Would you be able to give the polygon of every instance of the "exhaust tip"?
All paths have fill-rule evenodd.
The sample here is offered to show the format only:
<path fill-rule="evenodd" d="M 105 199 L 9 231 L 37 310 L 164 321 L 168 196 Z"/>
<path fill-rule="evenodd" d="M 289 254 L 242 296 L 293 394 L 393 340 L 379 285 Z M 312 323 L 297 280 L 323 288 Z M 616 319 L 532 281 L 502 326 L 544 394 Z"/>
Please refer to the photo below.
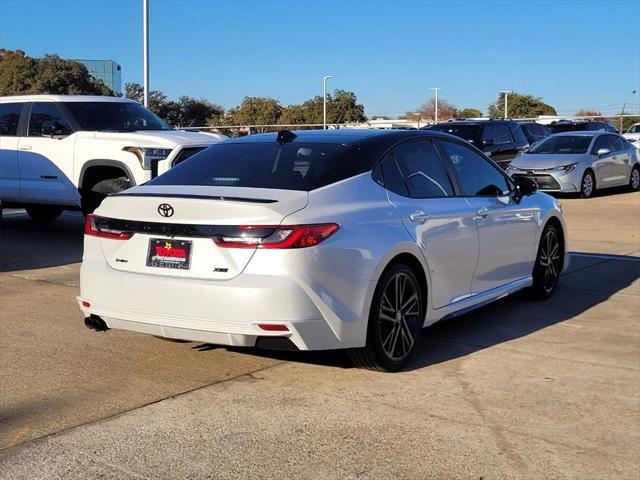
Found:
<path fill-rule="evenodd" d="M 105 321 L 99 317 L 95 315 L 91 315 L 85 318 L 84 321 L 86 327 L 93 330 L 97 332 L 105 331 L 110 330 Z"/>

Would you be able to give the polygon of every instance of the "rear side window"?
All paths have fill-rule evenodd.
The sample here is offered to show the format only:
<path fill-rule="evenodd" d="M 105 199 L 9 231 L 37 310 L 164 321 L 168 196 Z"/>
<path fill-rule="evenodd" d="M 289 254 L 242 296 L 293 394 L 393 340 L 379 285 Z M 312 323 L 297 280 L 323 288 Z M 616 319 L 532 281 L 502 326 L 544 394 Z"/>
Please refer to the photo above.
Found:
<path fill-rule="evenodd" d="M 28 136 L 43 136 L 42 131 L 43 124 L 46 122 L 57 122 L 60 130 L 69 133 L 69 129 L 59 109 L 55 104 L 47 103 L 34 103 L 31 108 L 31 111 L 29 119 Z"/>
<path fill-rule="evenodd" d="M 496 144 L 504 144 L 511 143 L 513 140 L 510 133 L 509 128 L 505 125 L 496 125 L 495 128 L 495 140 L 494 140 Z"/>
<path fill-rule="evenodd" d="M 456 143 L 445 141 L 441 141 L 444 150 L 453 165 L 456 172 L 463 195 L 468 196 L 500 196 L 508 194 L 510 189 L 509 184 L 505 176 L 495 167 L 482 156 L 469 148 Z"/>
<path fill-rule="evenodd" d="M 23 105 L 22 103 L 0 103 L 0 136 L 17 136 L 17 133 L 20 115 Z"/>
<path fill-rule="evenodd" d="M 223 143 L 214 145 L 184 161 L 164 174 L 147 183 L 147 185 L 190 185 L 244 187 L 310 191 L 365 172 L 357 164 L 356 160 L 359 154 L 358 147 L 339 144 L 307 143 L 303 142 L 281 145 L 275 142 L 265 143 Z"/>
<path fill-rule="evenodd" d="M 614 147 L 615 147 L 613 151 L 621 151 L 626 149 L 627 147 L 626 142 L 620 137 L 616 136 L 614 142 L 613 140 Z"/>
<path fill-rule="evenodd" d="M 431 141 L 412 141 L 403 143 L 395 148 L 391 154 L 401 175 L 409 195 L 414 198 L 433 198 L 453 196 L 453 188 L 445 169 Z"/>

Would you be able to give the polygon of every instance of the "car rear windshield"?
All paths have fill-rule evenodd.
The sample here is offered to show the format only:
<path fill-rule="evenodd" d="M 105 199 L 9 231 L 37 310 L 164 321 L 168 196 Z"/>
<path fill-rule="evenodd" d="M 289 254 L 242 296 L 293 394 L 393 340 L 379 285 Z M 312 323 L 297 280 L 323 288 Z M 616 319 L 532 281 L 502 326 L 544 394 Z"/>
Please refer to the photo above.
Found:
<path fill-rule="evenodd" d="M 548 137 L 537 144 L 528 151 L 528 153 L 535 154 L 581 154 L 586 153 L 594 136 L 588 135 L 564 135 L 562 136 L 554 136 Z"/>
<path fill-rule="evenodd" d="M 66 105 L 82 128 L 87 131 L 115 131 L 120 132 L 150 130 L 171 130 L 170 126 L 154 114 L 137 103 L 131 102 L 67 102 Z"/>
<path fill-rule="evenodd" d="M 187 185 L 245 187 L 310 191 L 363 172 L 358 170 L 356 159 L 360 150 L 356 147 L 339 144 L 311 143 L 292 143 L 281 145 L 277 143 L 257 143 L 223 143 L 214 145 L 197 154 L 155 179 L 146 185 Z"/>
<path fill-rule="evenodd" d="M 585 131 L 590 130 L 589 124 L 585 122 L 581 123 L 574 123 L 568 122 L 570 123 L 561 123 L 553 124 L 549 125 L 549 127 L 553 133 L 561 133 L 575 131 Z"/>
<path fill-rule="evenodd" d="M 476 144 L 481 144 L 482 129 L 480 125 L 466 124 L 439 124 L 431 127 L 430 129 L 433 130 L 451 134 Z"/>

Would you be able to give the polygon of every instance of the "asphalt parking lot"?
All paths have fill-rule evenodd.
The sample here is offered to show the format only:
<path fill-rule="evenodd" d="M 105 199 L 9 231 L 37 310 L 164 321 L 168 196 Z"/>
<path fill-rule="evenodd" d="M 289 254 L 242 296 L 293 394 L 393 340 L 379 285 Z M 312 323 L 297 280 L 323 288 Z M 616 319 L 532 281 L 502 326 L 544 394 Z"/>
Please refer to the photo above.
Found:
<path fill-rule="evenodd" d="M 0 258 L 0 470 L 2 478 L 475 478 L 640 478 L 640 193 L 613 192 L 588 200 L 562 197 L 573 263 L 552 300 L 532 302 L 522 293 L 425 330 L 417 357 L 406 371 L 393 375 L 353 369 L 342 354 L 325 352 L 279 354 L 254 350 L 235 350 L 194 343 L 173 343 L 142 335 L 119 331 L 96 333 L 85 328 L 75 301 L 82 248 L 82 216 L 73 212 L 46 226 L 36 225 L 21 211 L 5 211 Z"/>

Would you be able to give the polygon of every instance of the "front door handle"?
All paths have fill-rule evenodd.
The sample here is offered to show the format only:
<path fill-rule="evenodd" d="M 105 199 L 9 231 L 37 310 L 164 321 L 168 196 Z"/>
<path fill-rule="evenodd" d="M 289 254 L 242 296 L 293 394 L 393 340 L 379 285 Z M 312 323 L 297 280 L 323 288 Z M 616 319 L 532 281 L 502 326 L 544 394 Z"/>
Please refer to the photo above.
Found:
<path fill-rule="evenodd" d="M 481 207 L 483 208 L 478 209 L 476 213 L 477 214 L 476 218 L 479 219 L 483 219 L 488 217 L 489 211 L 490 210 L 485 207 Z"/>
<path fill-rule="evenodd" d="M 423 223 L 430 218 L 430 215 L 426 214 L 422 211 L 417 211 L 412 214 L 409 217 L 412 222 L 421 223 Z"/>
<path fill-rule="evenodd" d="M 32 146 L 30 145 L 21 145 L 17 148 L 20 150 L 26 150 L 24 151 L 32 150 Z"/>

